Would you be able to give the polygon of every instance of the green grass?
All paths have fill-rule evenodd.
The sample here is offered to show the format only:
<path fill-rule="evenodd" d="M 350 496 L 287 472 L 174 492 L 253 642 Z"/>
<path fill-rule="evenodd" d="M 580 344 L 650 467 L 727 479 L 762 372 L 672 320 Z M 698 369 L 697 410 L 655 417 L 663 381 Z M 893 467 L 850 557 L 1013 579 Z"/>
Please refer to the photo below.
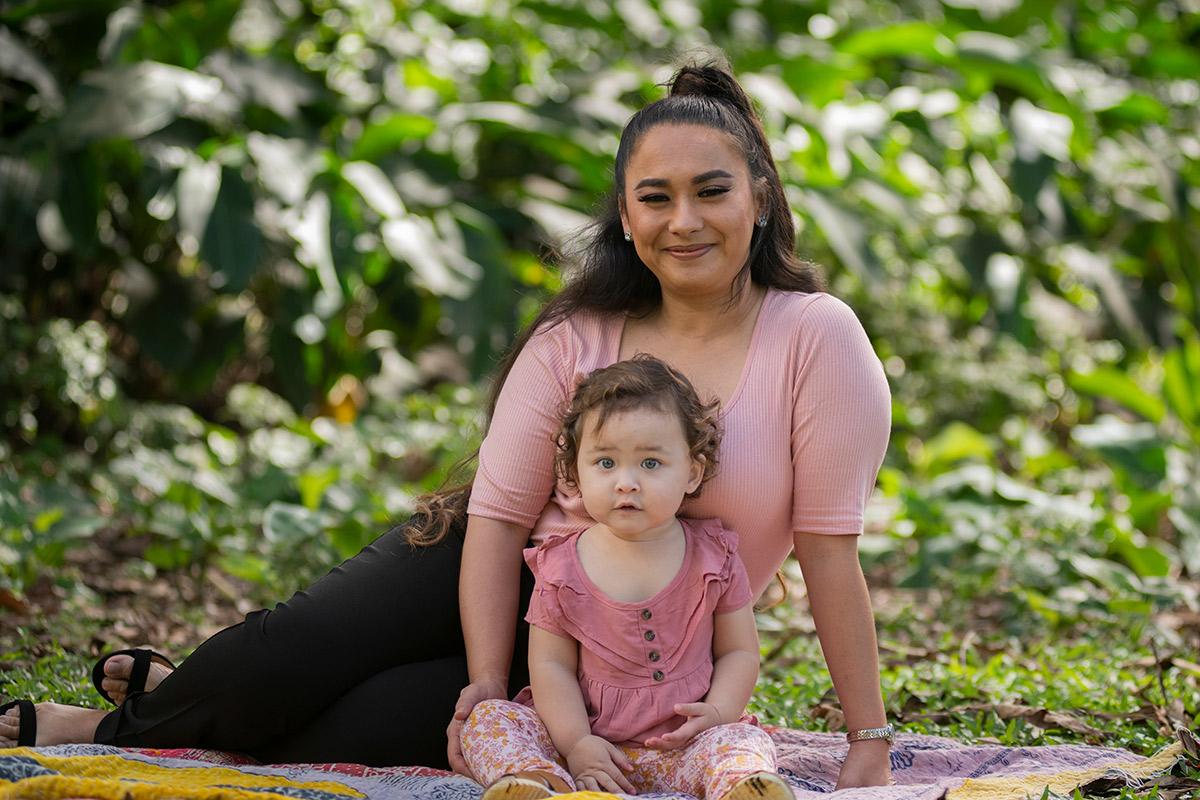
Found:
<path fill-rule="evenodd" d="M 944 607 L 930 599 L 894 606 L 884 597 L 880 605 L 881 680 L 890 718 L 905 732 L 945 736 L 962 742 L 1028 746 L 1074 743 L 1119 747 L 1147 756 L 1176 740 L 1167 720 L 1195 729 L 1200 705 L 1200 680 L 1181 641 L 1162 635 L 1130 635 L 1130 626 L 1114 621 L 1070 631 L 1043 629 L 1039 635 L 1012 636 L 1001 626 L 988 627 L 964 618 L 960 629 L 939 630 Z M 766 724 L 821 730 L 842 730 L 835 714 L 831 725 L 828 710 L 836 707 L 817 638 L 806 625 L 802 610 L 775 609 L 759 615 L 765 661 L 751 709 Z M 104 641 L 106 620 L 70 613 L 70 603 L 61 614 L 40 617 L 15 631 L 14 644 L 0 660 L 5 695 L 96 705 L 89 677 L 93 657 L 79 653 L 78 643 Z M 1025 719 L 1007 718 L 1001 704 L 1027 706 L 1053 713 L 1070 712 L 1071 725 L 1087 726 L 1073 731 L 1049 722 L 1039 725 Z M 1123 799 L 1159 797 L 1157 791 L 1120 789 L 1103 796 Z M 1178 779 L 1200 780 L 1200 769 L 1195 762 L 1180 764 L 1172 773 Z M 939 629 L 923 642 L 919 632 Z"/>
<path fill-rule="evenodd" d="M 1151 755 L 1176 741 L 1175 725 L 1196 729 L 1200 723 L 1200 677 L 1189 662 L 1195 658 L 1195 647 L 1161 631 L 1153 635 L 1126 620 L 1075 626 L 1069 630 L 1031 625 L 1023 636 L 1011 636 L 1002 625 L 986 625 L 962 616 L 955 629 L 941 629 L 947 607 L 930 599 L 905 606 L 899 617 L 877 601 L 881 658 L 881 682 L 890 719 L 904 732 L 945 736 L 962 742 L 1023 746 L 1083 744 L 1124 748 L 1141 755 Z M 780 610 L 760 614 L 764 652 L 768 654 L 751 708 L 764 723 L 821 730 L 842 730 L 840 717 L 828 711 L 836 705 L 816 635 Z M 1183 762 L 1172 772 L 1176 778 L 1200 780 L 1200 764 Z M 1140 792 L 1124 788 L 1103 796 L 1122 798 L 1159 797 L 1153 787 Z M 1013 716 L 1024 710 L 1032 719 Z"/>

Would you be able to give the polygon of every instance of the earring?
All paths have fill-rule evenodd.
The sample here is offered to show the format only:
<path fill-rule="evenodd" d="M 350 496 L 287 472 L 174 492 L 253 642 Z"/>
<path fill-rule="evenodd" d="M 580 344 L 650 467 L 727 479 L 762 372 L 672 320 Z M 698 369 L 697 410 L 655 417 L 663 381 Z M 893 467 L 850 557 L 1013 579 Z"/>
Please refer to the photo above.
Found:
<path fill-rule="evenodd" d="M 626 230 L 625 232 L 624 230 L 624 240 L 629 243 L 632 239 L 632 235 L 630 231 Z"/>
<path fill-rule="evenodd" d="M 757 218 L 756 222 L 757 226 L 761 228 L 765 228 L 768 221 L 768 216 L 764 215 Z"/>

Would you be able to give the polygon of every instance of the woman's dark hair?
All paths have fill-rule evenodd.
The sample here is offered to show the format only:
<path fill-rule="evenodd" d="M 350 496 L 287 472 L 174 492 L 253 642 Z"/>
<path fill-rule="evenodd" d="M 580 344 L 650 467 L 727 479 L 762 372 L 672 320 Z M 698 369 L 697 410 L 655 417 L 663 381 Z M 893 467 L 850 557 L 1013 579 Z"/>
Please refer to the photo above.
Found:
<path fill-rule="evenodd" d="M 766 226 L 754 228 L 747 261 L 731 285 L 731 303 L 749 282 L 759 287 L 790 291 L 814 292 L 825 289 L 824 278 L 816 267 L 795 254 L 795 230 L 785 193 L 762 123 L 751 101 L 722 58 L 709 56 L 702 62 L 694 61 L 681 67 L 667 84 L 668 95 L 643 107 L 631 117 L 623 130 L 614 165 L 614 184 L 583 236 L 581 252 L 565 264 L 566 283 L 514 342 L 497 369 L 486 409 L 486 420 L 490 422 L 500 392 L 516 358 L 534 332 L 551 327 L 580 311 L 624 313 L 637 317 L 655 312 L 662 300 L 659 283 L 625 238 L 619 211 L 628 161 L 646 133 L 661 125 L 700 125 L 726 134 L 735 150 L 744 157 L 752 183 L 766 186 Z M 423 497 L 417 509 L 431 519 L 423 526 L 413 526 L 409 539 L 415 544 L 431 544 L 440 541 L 465 512 L 469 482 Z"/>
<path fill-rule="evenodd" d="M 578 479 L 578 457 L 586 416 L 595 413 L 589 420 L 598 431 L 613 414 L 638 409 L 652 409 L 674 415 L 679 420 L 691 458 L 701 460 L 703 467 L 701 483 L 687 497 L 698 497 L 704 483 L 716 474 L 720 431 L 717 419 L 719 405 L 717 401 L 703 403 L 689 380 L 681 373 L 653 356 L 640 354 L 630 359 L 594 371 L 579 381 L 573 396 L 560 411 L 561 423 L 556 437 L 557 451 L 555 459 L 556 474 L 569 486 L 575 487 Z"/>

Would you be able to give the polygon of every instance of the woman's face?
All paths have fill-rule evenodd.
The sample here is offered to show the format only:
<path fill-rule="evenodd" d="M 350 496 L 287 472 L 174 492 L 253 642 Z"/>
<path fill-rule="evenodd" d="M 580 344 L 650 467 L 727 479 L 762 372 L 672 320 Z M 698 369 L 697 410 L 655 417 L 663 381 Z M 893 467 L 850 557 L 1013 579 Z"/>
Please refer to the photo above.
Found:
<path fill-rule="evenodd" d="M 631 154 L 626 170 L 624 191 L 619 201 L 622 221 L 640 258 L 659 280 L 665 299 L 726 302 L 734 279 L 747 262 L 753 227 L 765 204 L 765 186 L 753 184 L 744 160 L 726 134 L 706 126 L 663 124 L 646 132 Z"/>

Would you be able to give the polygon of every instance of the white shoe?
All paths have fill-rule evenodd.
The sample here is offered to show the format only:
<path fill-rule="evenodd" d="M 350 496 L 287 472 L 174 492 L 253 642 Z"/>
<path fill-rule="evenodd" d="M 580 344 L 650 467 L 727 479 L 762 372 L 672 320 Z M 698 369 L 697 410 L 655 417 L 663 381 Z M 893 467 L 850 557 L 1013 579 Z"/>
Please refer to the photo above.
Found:
<path fill-rule="evenodd" d="M 520 773 L 502 776 L 488 786 L 482 795 L 481 800 L 542 800 L 557 794 L 545 781 L 528 773 Z"/>
<path fill-rule="evenodd" d="M 758 771 L 745 776 L 737 781 L 720 800 L 795 800 L 794 794 L 790 786 L 778 773 L 763 771 Z"/>

